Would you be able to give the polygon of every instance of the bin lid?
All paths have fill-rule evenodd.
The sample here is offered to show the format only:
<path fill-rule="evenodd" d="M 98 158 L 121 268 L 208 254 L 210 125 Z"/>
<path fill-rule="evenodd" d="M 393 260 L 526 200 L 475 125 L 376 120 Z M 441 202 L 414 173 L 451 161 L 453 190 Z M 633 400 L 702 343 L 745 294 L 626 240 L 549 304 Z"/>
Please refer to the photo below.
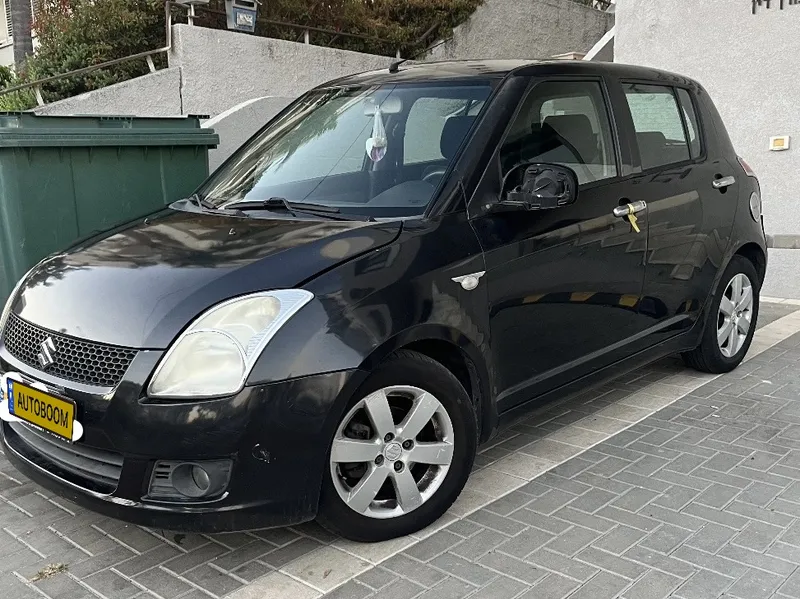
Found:
<path fill-rule="evenodd" d="M 199 146 L 214 147 L 219 144 L 219 136 L 211 129 L 201 128 L 201 116 L 157 117 L 108 116 L 65 116 L 39 115 L 29 112 L 0 112 L 0 148 L 41 147 L 97 147 L 120 146 Z"/>

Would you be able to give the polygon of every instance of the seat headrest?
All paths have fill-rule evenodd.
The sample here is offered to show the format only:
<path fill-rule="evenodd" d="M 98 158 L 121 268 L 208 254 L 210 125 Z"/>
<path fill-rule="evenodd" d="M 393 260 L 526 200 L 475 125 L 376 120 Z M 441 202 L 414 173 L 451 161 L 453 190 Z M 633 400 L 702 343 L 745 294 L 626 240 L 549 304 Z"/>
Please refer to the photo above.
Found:
<path fill-rule="evenodd" d="M 670 162 L 665 157 L 667 150 L 667 140 L 664 134 L 658 131 L 652 131 L 648 132 L 637 132 L 636 137 L 639 148 L 643 168 L 648 168 Z"/>
<path fill-rule="evenodd" d="M 589 118 L 582 114 L 571 114 L 567 115 L 558 115 L 546 117 L 543 123 L 543 129 L 549 128 L 578 151 L 583 162 L 588 163 L 593 162 L 598 150 L 596 137 Z"/>
<path fill-rule="evenodd" d="M 451 161 L 455 156 L 461 144 L 475 121 L 476 116 L 454 116 L 447 119 L 441 135 L 440 148 L 443 157 Z"/>

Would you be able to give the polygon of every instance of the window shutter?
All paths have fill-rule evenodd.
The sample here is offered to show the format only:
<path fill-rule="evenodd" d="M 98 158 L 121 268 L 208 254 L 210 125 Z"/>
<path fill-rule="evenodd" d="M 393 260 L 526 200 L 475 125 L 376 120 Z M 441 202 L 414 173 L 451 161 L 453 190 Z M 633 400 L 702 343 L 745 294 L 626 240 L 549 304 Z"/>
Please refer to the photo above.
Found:
<path fill-rule="evenodd" d="M 10 0 L 4 0 L 4 8 L 5 14 L 7 35 L 7 39 L 11 38 L 13 34 L 11 17 L 11 13 Z"/>

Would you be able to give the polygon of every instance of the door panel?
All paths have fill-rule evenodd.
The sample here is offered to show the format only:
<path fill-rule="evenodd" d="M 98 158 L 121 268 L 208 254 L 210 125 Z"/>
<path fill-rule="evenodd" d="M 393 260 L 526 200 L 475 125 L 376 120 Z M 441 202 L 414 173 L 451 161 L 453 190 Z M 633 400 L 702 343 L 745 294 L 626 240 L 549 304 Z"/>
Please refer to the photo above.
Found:
<path fill-rule="evenodd" d="M 640 334 L 647 328 L 649 319 L 638 314 L 638 302 L 644 279 L 644 259 L 647 219 L 640 218 L 641 234 L 634 233 L 627 221 L 613 216 L 612 211 L 626 195 L 624 184 L 614 183 L 580 193 L 576 204 L 551 211 L 505 213 L 485 216 L 472 222 L 486 255 L 493 357 L 499 389 L 498 410 L 503 411 L 600 367 L 610 364 L 644 347 Z"/>
<path fill-rule="evenodd" d="M 475 200 L 482 205 L 498 202 L 505 188 L 516 185 L 513 167 L 530 162 L 552 162 L 576 169 L 581 185 L 576 203 L 552 210 L 482 213 L 471 221 L 486 255 L 492 355 L 498 390 L 498 410 L 502 412 L 641 349 L 649 321 L 637 312 L 644 279 L 647 235 L 647 215 L 639 214 L 640 233 L 634 232 L 628 221 L 614 216 L 612 211 L 631 196 L 631 184 L 619 179 L 619 149 L 614 136 L 601 80 L 554 80 L 535 83 L 509 127 L 503 143 L 478 190 Z"/>
<path fill-rule="evenodd" d="M 734 174 L 733 168 L 725 160 L 711 160 L 706 157 L 695 106 L 688 91 L 665 86 L 634 83 L 622 83 L 642 168 L 648 172 L 633 178 L 633 198 L 645 200 L 648 204 L 649 232 L 649 246 L 644 296 L 641 307 L 642 314 L 650 318 L 653 328 L 650 337 L 652 343 L 657 343 L 688 329 L 696 322 L 707 298 L 727 245 L 738 193 L 738 184 L 721 190 L 715 189 L 712 184 L 715 179 Z"/>

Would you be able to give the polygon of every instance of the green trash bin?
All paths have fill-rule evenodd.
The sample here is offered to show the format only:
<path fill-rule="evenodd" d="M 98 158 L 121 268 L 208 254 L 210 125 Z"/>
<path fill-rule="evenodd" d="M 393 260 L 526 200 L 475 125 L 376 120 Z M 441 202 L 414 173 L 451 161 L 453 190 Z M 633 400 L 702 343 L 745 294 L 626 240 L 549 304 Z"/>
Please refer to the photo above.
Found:
<path fill-rule="evenodd" d="M 0 309 L 17 280 L 34 264 L 49 254 L 63 250 L 78 240 L 141 217 L 192 193 L 208 175 L 208 149 L 218 146 L 219 138 L 212 130 L 200 128 L 200 117 L 148 118 L 93 116 L 38 116 L 32 113 L 0 113 Z"/>

